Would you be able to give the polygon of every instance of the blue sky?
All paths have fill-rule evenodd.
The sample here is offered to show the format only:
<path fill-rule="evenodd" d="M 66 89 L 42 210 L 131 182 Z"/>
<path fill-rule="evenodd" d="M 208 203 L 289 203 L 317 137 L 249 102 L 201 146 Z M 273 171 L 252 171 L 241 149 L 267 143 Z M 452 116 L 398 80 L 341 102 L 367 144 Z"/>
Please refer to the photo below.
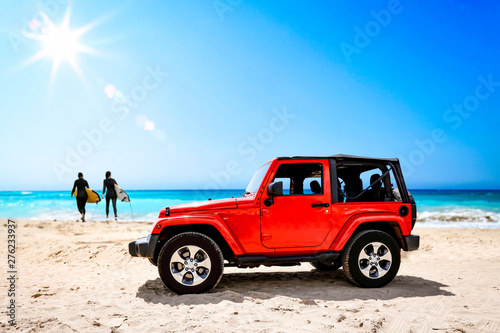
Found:
<path fill-rule="evenodd" d="M 118 183 L 127 189 L 215 188 L 244 188 L 257 167 L 276 156 L 349 154 L 401 158 L 409 188 L 431 188 L 500 189 L 499 165 L 500 59 L 500 3 L 493 1 L 363 1 L 335 2 L 214 0 L 202 1 L 7 1 L 0 2 L 0 47 L 2 56 L 0 64 L 0 127 L 1 143 L 0 190 L 69 190 L 80 170 L 93 188 L 100 188 L 105 171 L 111 170 Z M 67 39 L 62 48 L 56 34 L 68 17 L 68 31 L 82 31 L 78 38 Z M 54 60 L 61 59 L 56 71 L 53 67 Z M 29 61 L 35 54 L 43 54 L 37 60 Z"/>

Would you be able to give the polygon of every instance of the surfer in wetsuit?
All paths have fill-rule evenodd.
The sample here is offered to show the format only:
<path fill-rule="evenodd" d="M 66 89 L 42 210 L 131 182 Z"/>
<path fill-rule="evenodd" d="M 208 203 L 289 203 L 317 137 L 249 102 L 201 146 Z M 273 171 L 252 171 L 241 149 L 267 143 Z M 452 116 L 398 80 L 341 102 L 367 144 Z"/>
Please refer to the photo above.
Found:
<path fill-rule="evenodd" d="M 88 182 L 83 178 L 83 175 L 80 171 L 78 174 L 78 178 L 79 179 L 75 180 L 73 188 L 71 192 L 72 197 L 76 188 L 77 192 L 76 199 L 79 212 L 82 214 L 81 220 L 85 223 L 85 207 L 88 197 L 86 190 L 86 188 L 89 188 Z"/>
<path fill-rule="evenodd" d="M 111 172 L 107 171 L 105 176 L 106 178 L 103 182 L 103 197 L 107 189 L 106 198 L 106 218 L 108 218 L 109 212 L 109 206 L 110 200 L 112 201 L 114 213 L 115 215 L 115 221 L 117 221 L 117 210 L 116 205 L 117 195 L 115 189 L 115 185 L 117 185 L 116 181 L 112 178 L 111 177 Z"/>

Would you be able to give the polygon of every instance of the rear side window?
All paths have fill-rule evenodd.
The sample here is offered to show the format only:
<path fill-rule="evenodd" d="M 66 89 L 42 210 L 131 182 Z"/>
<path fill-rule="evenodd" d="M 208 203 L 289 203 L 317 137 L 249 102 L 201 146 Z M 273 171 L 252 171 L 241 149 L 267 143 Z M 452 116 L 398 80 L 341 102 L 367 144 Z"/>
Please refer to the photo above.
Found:
<path fill-rule="evenodd" d="M 280 181 L 283 182 L 283 195 L 314 195 L 323 194 L 323 167 L 321 163 L 288 163 L 280 165 L 276 173 L 273 181 L 276 182 Z"/>
<path fill-rule="evenodd" d="M 370 202 L 393 201 L 401 201 L 401 200 L 391 165 L 382 163 L 370 162 L 357 162 L 346 162 L 338 164 L 337 169 L 338 180 L 337 185 L 339 202 Z"/>

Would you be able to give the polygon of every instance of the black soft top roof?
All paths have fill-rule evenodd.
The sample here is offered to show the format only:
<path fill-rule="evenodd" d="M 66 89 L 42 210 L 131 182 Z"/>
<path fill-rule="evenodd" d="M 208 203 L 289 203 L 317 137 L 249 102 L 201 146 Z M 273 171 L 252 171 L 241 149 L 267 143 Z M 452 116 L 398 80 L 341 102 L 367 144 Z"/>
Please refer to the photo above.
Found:
<path fill-rule="evenodd" d="M 335 154 L 337 155 L 325 156 L 304 156 L 282 157 L 278 157 L 279 160 L 290 159 L 331 159 L 333 158 L 339 161 L 346 160 L 351 160 L 372 161 L 395 162 L 399 162 L 399 158 L 381 158 L 367 157 L 351 155 L 341 154 Z"/>

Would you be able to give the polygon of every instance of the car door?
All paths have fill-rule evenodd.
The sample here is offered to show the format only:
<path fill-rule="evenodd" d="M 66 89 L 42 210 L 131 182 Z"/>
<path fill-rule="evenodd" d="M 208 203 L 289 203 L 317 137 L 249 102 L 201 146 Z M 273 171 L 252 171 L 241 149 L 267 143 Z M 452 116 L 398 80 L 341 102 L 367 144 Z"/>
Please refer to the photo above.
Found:
<path fill-rule="evenodd" d="M 322 244 L 331 227 L 331 213 L 330 208 L 331 202 L 329 172 L 329 164 L 327 159 L 301 161 L 297 160 L 283 160 L 278 162 L 271 178 L 273 182 L 283 181 L 283 195 L 272 197 L 266 192 L 262 201 L 261 220 L 261 238 L 263 246 L 270 248 L 314 247 Z"/>

